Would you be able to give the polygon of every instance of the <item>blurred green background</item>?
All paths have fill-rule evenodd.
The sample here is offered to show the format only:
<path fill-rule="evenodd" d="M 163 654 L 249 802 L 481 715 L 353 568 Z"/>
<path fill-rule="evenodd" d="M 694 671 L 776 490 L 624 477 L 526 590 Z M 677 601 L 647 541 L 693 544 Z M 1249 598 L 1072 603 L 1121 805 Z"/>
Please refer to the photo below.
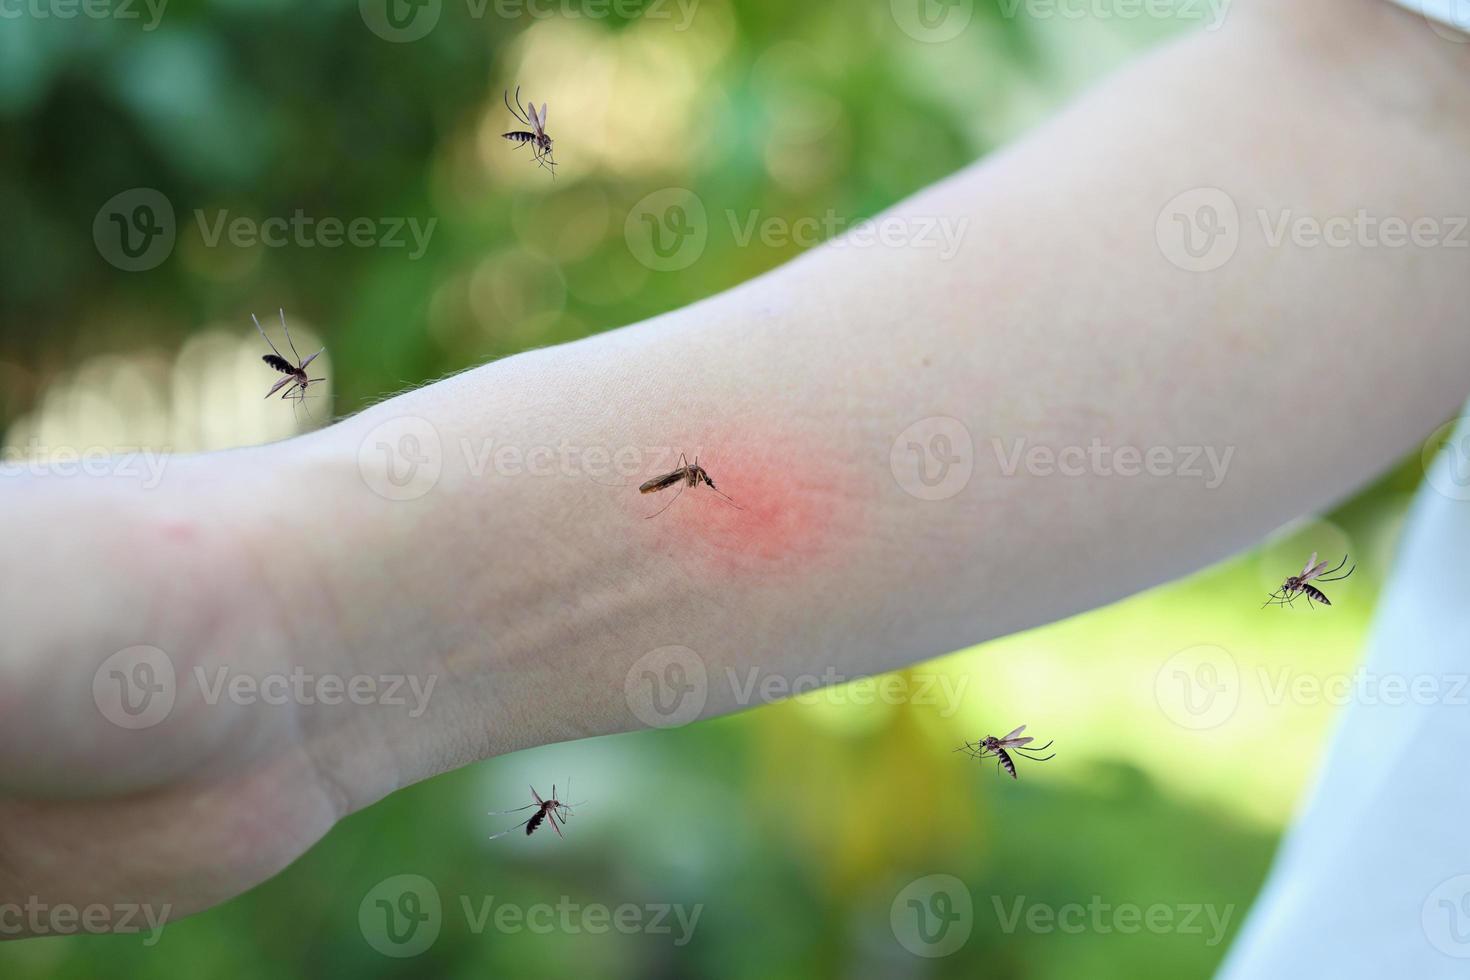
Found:
<path fill-rule="evenodd" d="M 771 0 L 600 3 L 596 0 L 427 0 L 386 21 L 383 0 L 171 0 L 158 18 L 138 1 L 104 16 L 57 17 L 58 3 L 26 0 L 0 26 L 0 427 L 10 454 L 46 455 L 64 447 L 210 449 L 280 438 L 395 391 L 497 357 L 619 326 L 704 297 L 790 259 L 801 247 L 737 242 L 721 216 L 729 209 L 786 219 L 869 216 L 1014 137 L 1113 66 L 1194 23 L 1175 18 L 1035 17 L 1009 3 L 921 0 L 802 4 Z M 136 936 L 48 939 L 0 946 L 0 976 L 19 977 L 447 976 L 1104 978 L 1205 976 L 1218 964 L 1262 881 L 1277 837 L 1317 763 L 1336 707 L 1330 699 L 1280 698 L 1282 679 L 1349 674 L 1420 466 L 1416 458 L 1326 519 L 1306 522 L 1230 563 L 1120 605 L 905 672 L 915 696 L 877 699 L 862 682 L 699 725 L 551 747 L 488 761 L 411 788 L 350 819 L 280 877 L 225 905 L 169 926 L 153 945 Z M 221 215 L 258 221 L 300 212 L 313 218 L 436 221 L 427 248 L 236 244 L 209 237 Z M 493 903 L 700 907 L 692 939 L 656 932 L 476 928 L 478 909 Z M 705 254 L 686 269 L 658 272 L 635 259 L 624 226 L 638 200 L 669 186 L 693 189 L 711 214 Z M 425 877 L 442 903 L 437 939 L 415 958 L 380 954 L 358 912 L 377 886 L 399 874 Z M 284 306 L 299 343 L 326 342 L 331 391 L 305 414 L 259 398 L 272 380 L 248 314 L 270 324 Z M 1202 906 L 1229 920 L 1226 938 L 1187 929 L 1047 928 L 1006 924 L 1016 906 Z M 945 957 L 916 956 L 905 896 L 930 875 L 954 875 L 972 897 L 963 945 Z M 160 193 L 173 213 L 173 245 L 137 272 L 107 239 L 109 201 L 140 188 Z M 569 777 L 584 800 L 563 841 L 548 834 L 486 842 L 527 786 Z M 1356 557 L 1360 572 L 1335 589 L 1332 611 L 1261 610 L 1258 603 L 1313 550 Z M 1026 721 L 1059 756 L 1012 781 L 950 749 Z M 556 181 L 498 135 L 513 126 L 500 95 L 516 85 L 550 109 Z"/>

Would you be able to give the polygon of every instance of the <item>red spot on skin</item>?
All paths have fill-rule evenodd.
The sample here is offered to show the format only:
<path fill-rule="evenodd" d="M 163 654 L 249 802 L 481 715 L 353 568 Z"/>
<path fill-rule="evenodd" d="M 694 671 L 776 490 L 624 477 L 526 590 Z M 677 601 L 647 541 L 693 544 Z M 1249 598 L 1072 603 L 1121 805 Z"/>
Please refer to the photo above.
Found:
<path fill-rule="evenodd" d="M 195 526 L 181 521 L 168 521 L 158 526 L 158 532 L 161 538 L 173 542 L 184 544 L 192 543 L 197 536 Z"/>
<path fill-rule="evenodd" d="M 633 495 L 635 513 L 642 519 L 668 504 L 667 510 L 643 522 L 650 527 L 656 547 L 675 557 L 728 574 L 774 574 L 805 571 L 836 558 L 853 535 L 864 507 L 861 481 L 854 481 L 823 446 L 806 446 L 788 435 L 756 441 L 749 436 L 718 440 L 708 437 L 675 451 L 663 473 L 677 468 L 679 451 L 685 451 L 691 464 L 698 450 L 699 463 L 726 499 L 702 483 L 695 487 L 677 485 L 655 493 Z M 651 479 L 662 473 L 649 472 L 640 479 Z"/>

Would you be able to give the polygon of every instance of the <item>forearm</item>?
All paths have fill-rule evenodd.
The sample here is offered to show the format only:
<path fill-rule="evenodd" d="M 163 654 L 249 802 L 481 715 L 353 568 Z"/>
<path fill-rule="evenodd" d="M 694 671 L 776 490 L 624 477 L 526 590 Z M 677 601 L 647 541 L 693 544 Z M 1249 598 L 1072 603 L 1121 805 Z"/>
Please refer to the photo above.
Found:
<path fill-rule="evenodd" d="M 692 649 L 708 669 L 707 715 L 736 706 L 727 671 L 850 676 L 892 668 L 1089 608 L 1190 571 L 1248 544 L 1284 520 L 1342 497 L 1414 445 L 1465 396 L 1470 335 L 1455 319 L 1467 299 L 1463 250 L 1270 247 L 1255 213 L 1450 217 L 1470 212 L 1461 164 L 1467 144 L 1456 51 L 1400 12 L 1367 5 L 1340 27 L 1300 43 L 1316 24 L 1242 10 L 1222 35 L 1196 37 L 1125 74 L 1022 145 L 894 209 L 896 217 L 959 216 L 970 221 L 960 252 L 947 262 L 931 249 L 830 247 L 719 298 L 630 329 L 499 363 L 384 404 L 314 440 L 343 450 L 341 482 L 321 499 L 351 502 L 354 524 L 386 548 L 392 592 L 368 604 L 383 615 L 357 624 L 368 639 L 412 623 L 390 646 L 430 649 L 456 678 L 457 739 L 406 766 L 407 778 L 496 751 L 641 724 L 624 697 L 628 670 L 648 651 L 672 644 Z M 1203 475 L 1046 477 L 1002 470 L 1017 438 L 1032 446 L 1207 448 L 1232 456 L 1218 488 Z M 356 448 L 363 434 L 403 413 L 431 420 L 442 442 L 443 476 L 423 499 L 390 505 L 356 487 Z M 1185 273 L 1164 258 L 1154 234 L 1157 214 L 1174 194 L 1199 186 L 1226 188 L 1240 207 L 1243 232 L 1236 257 L 1210 274 Z M 974 441 L 974 476 L 953 498 L 927 502 L 905 491 L 890 469 L 890 450 L 909 424 L 933 415 L 961 419 Z M 674 464 L 660 449 L 694 452 L 741 511 L 696 487 L 656 519 L 644 520 L 665 502 L 639 496 L 635 484 Z M 496 466 L 493 450 L 565 446 L 612 455 L 630 447 L 644 465 L 614 488 L 599 464 L 557 461 L 550 476 L 530 476 L 525 463 Z M 1368 60 L 1380 58 L 1397 72 L 1383 98 L 1354 81 Z M 1435 52 L 1409 58 L 1420 32 Z M 385 516 L 405 533 L 380 537 Z"/>
<path fill-rule="evenodd" d="M 967 221 L 958 253 L 944 259 L 935 248 L 829 247 L 728 294 L 639 326 L 497 363 L 385 402 L 339 425 L 291 443 L 181 464 L 146 509 L 148 523 L 175 520 L 207 537 L 216 514 L 195 500 L 199 482 L 232 482 L 259 540 L 222 556 L 274 614 L 231 649 L 262 664 L 438 679 L 426 712 L 309 709 L 301 719 L 312 752 L 354 806 L 435 771 L 522 746 L 640 725 L 624 693 L 629 670 L 646 652 L 673 644 L 692 650 L 708 671 L 707 715 L 738 705 L 727 671 L 852 676 L 896 667 L 1080 611 L 1197 568 L 1363 483 L 1449 414 L 1465 394 L 1470 337 L 1458 321 L 1467 297 L 1463 250 L 1270 247 L 1255 214 L 1449 216 L 1470 213 L 1463 173 L 1468 74 L 1461 53 L 1400 12 L 1354 0 L 1346 24 L 1318 31 L 1309 3 L 1287 16 L 1239 5 L 1220 34 L 1197 36 L 1132 69 L 1023 143 L 894 209 L 893 216 Z M 1161 253 L 1154 226 L 1166 201 L 1196 186 L 1226 189 L 1241 210 L 1241 246 L 1227 265 L 1206 274 L 1181 271 Z M 1225 473 L 1123 476 L 1098 469 L 1075 478 L 1009 469 L 1017 439 L 1026 447 L 1233 451 Z M 894 474 L 889 457 L 911 423 L 940 415 L 961 421 L 973 444 L 973 476 L 952 496 L 936 501 Z M 697 486 L 652 520 L 669 495 L 640 496 L 637 483 L 672 467 L 679 451 L 696 454 L 734 506 Z M 404 449 L 441 469 L 426 492 L 393 487 L 384 467 L 407 463 Z M 231 623 L 252 606 L 200 579 Z M 1357 81 L 1372 58 L 1396 73 L 1380 93 Z M 221 634 L 215 622 L 180 632 L 186 646 Z M 258 486 L 269 504 L 244 497 L 238 486 Z M 636 473 L 603 460 L 637 459 Z"/>

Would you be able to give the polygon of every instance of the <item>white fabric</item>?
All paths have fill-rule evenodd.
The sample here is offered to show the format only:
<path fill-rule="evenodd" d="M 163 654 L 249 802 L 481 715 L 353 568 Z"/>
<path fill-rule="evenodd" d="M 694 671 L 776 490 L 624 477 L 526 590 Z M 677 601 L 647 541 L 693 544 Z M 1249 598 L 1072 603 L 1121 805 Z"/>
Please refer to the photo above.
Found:
<path fill-rule="evenodd" d="M 1470 423 L 1464 421 L 1415 500 L 1393 573 L 1377 608 L 1362 669 L 1375 678 L 1402 677 L 1410 688 L 1422 676 L 1429 696 L 1390 697 L 1383 686 L 1354 685 L 1354 701 L 1344 709 L 1317 787 L 1284 841 L 1267 882 L 1221 972 L 1225 980 L 1433 978 L 1470 977 L 1470 673 L 1470 498 L 1470 483 L 1461 453 L 1470 447 Z"/>
<path fill-rule="evenodd" d="M 1470 31 L 1470 0 L 1391 0 L 1399 5 L 1437 21 L 1465 31 Z"/>

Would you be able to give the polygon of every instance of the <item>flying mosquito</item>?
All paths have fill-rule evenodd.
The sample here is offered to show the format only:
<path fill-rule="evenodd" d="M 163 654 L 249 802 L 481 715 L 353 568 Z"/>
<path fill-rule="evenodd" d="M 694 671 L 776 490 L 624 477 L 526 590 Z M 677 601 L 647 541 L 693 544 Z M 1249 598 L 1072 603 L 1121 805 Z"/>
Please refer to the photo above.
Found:
<path fill-rule="evenodd" d="M 1346 554 L 1338 566 L 1328 569 L 1328 561 L 1317 562 L 1317 553 L 1313 552 L 1300 575 L 1288 577 L 1279 590 L 1273 593 L 1262 608 L 1271 604 L 1292 605 L 1299 596 L 1306 595 L 1309 609 L 1313 600 L 1329 607 L 1332 603 L 1321 590 L 1309 583 L 1314 580 L 1323 583 L 1337 582 L 1346 579 L 1355 571 L 1356 565 L 1341 575 L 1337 575 L 1349 559 Z"/>
<path fill-rule="evenodd" d="M 308 377 L 307 368 L 326 348 L 321 349 L 302 360 L 295 348 L 285 321 L 283 309 L 279 313 L 289 346 L 297 360 L 295 365 L 283 357 L 263 329 L 252 312 L 252 321 L 274 353 L 262 356 L 262 360 L 269 366 L 285 375 L 272 386 L 265 397 L 269 398 L 282 388 L 287 388 L 281 399 L 292 397 L 303 404 L 309 384 L 323 381 L 326 379 Z"/>
<path fill-rule="evenodd" d="M 531 144 L 534 161 L 551 171 L 554 179 L 556 165 L 551 156 L 553 140 L 545 132 L 547 120 L 547 105 L 543 101 L 539 114 L 534 103 L 528 103 L 522 108 L 518 86 L 516 91 L 517 99 L 515 108 L 509 103 L 508 91 L 503 93 L 503 100 L 518 122 L 530 127 L 529 131 L 514 131 L 503 133 L 502 137 L 520 145 Z"/>
<path fill-rule="evenodd" d="M 993 754 L 997 759 L 998 769 L 1002 767 L 1015 779 L 1017 775 L 1013 759 L 1007 749 L 1019 757 L 1030 761 L 1043 762 L 1054 758 L 1055 753 L 1043 757 L 1027 754 L 1044 751 L 1053 744 L 1050 740 L 1044 745 L 1036 747 L 1027 747 L 1035 740 L 1031 737 L 1020 737 L 1027 725 L 1021 725 L 1004 737 L 987 736 L 978 742 L 965 744 L 954 751 L 967 751 L 975 758 L 984 758 Z"/>
<path fill-rule="evenodd" d="M 651 479 L 641 485 L 639 489 L 642 494 L 656 493 L 677 484 L 681 487 L 665 506 L 645 519 L 650 519 L 664 512 L 677 500 L 684 487 L 696 487 L 702 482 L 737 509 L 744 509 L 735 504 L 729 496 L 718 490 L 716 486 L 705 469 L 699 465 L 698 456 L 692 466 L 687 460 L 686 454 L 681 453 L 679 467 L 670 473 Z"/>
<path fill-rule="evenodd" d="M 560 837 L 564 837 L 557 821 L 564 823 L 571 814 L 571 804 L 561 802 L 557 797 L 556 789 L 554 783 L 550 799 L 543 799 L 532 786 L 531 793 L 535 802 L 519 808 L 505 811 L 491 811 L 489 815 L 501 815 L 522 812 L 530 808 L 537 811 L 525 820 L 501 832 L 491 835 L 490 841 L 505 836 L 524 826 L 527 837 L 535 832 L 545 820 Z"/>

